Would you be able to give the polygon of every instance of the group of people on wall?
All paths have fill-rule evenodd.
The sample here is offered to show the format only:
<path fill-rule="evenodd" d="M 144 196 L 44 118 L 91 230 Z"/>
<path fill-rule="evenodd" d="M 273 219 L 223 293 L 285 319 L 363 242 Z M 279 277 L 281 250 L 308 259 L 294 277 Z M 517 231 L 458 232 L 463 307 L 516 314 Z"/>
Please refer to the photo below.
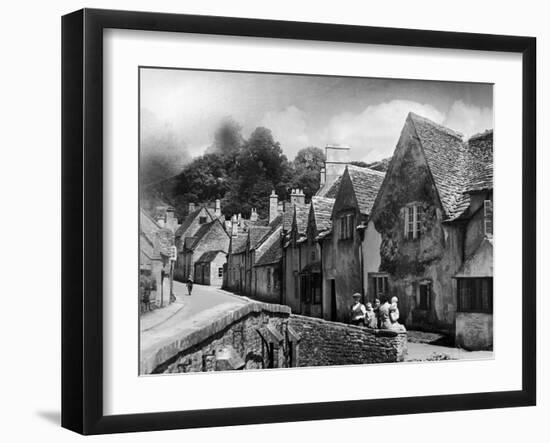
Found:
<path fill-rule="evenodd" d="M 356 293 L 353 296 L 353 303 L 350 309 L 350 323 L 357 326 L 362 326 L 373 329 L 389 329 L 397 331 L 405 331 L 405 327 L 398 322 L 399 318 L 398 298 L 393 296 L 389 303 L 387 299 L 383 304 L 377 297 L 373 302 L 361 303 L 362 294 Z"/>

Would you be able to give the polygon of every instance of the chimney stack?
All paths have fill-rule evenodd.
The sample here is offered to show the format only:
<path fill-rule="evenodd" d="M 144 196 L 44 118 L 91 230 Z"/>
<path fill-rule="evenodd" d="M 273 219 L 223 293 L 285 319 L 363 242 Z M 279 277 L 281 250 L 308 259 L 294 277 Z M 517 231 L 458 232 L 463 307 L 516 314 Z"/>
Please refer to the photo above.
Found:
<path fill-rule="evenodd" d="M 257 208 L 252 208 L 250 217 L 250 221 L 252 222 L 256 222 L 258 219 L 258 215 L 256 209 Z"/>
<path fill-rule="evenodd" d="M 189 203 L 188 208 L 188 212 L 190 213 L 194 212 L 196 208 L 195 207 L 195 203 Z"/>
<path fill-rule="evenodd" d="M 166 210 L 166 227 L 175 232 L 177 228 L 177 220 L 175 217 L 175 211 L 173 207 L 167 207 Z"/>
<path fill-rule="evenodd" d="M 302 205 L 305 204 L 305 196 L 301 189 L 293 189 L 290 198 L 291 205 L 300 204 Z"/>
<path fill-rule="evenodd" d="M 278 216 L 278 212 L 279 204 L 278 197 L 274 190 L 272 190 L 272 192 L 269 198 L 269 213 L 268 222 L 270 223 Z"/>
<path fill-rule="evenodd" d="M 349 163 L 349 153 L 350 149 L 349 147 L 334 145 L 327 145 L 324 152 L 326 153 L 324 186 L 331 186 L 343 173 L 346 167 Z"/>
<path fill-rule="evenodd" d="M 220 199 L 216 199 L 215 202 L 215 214 L 217 217 L 221 216 L 221 204 Z"/>
<path fill-rule="evenodd" d="M 231 235 L 232 237 L 236 237 L 238 233 L 238 227 L 237 216 L 235 215 L 233 215 L 231 219 Z"/>

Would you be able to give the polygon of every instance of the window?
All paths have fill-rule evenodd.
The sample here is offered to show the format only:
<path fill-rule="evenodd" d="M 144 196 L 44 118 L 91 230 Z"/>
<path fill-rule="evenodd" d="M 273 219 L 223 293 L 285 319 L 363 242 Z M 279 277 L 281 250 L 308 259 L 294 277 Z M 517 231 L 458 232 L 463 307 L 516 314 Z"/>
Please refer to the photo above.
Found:
<path fill-rule="evenodd" d="M 207 221 L 207 217 L 205 216 L 200 216 L 199 219 L 199 224 L 201 224 L 201 225 L 206 223 Z"/>
<path fill-rule="evenodd" d="M 223 277 L 223 268 L 218 268 L 218 277 L 221 277 L 219 278 Z"/>
<path fill-rule="evenodd" d="M 413 205 L 405 207 L 404 215 L 404 237 L 410 240 L 417 239 L 420 235 L 421 231 L 422 213 L 422 207 L 418 205 Z"/>
<path fill-rule="evenodd" d="M 312 250 L 310 254 L 311 260 L 311 261 L 315 261 L 316 257 L 316 253 L 315 250 Z"/>
<path fill-rule="evenodd" d="M 420 282 L 418 288 L 418 309 L 423 310 L 430 310 L 431 304 L 432 285 L 431 282 Z"/>
<path fill-rule="evenodd" d="M 387 299 L 388 293 L 388 276 L 385 274 L 372 274 L 371 277 L 371 285 L 373 291 L 374 297 L 379 299 L 382 301 Z"/>
<path fill-rule="evenodd" d="M 493 278 L 461 278 L 457 280 L 457 311 L 462 312 L 492 313 L 493 305 Z"/>
<path fill-rule="evenodd" d="M 490 200 L 485 200 L 484 203 L 484 232 L 486 236 L 491 238 L 493 234 L 493 202 Z"/>
<path fill-rule="evenodd" d="M 270 290 L 271 288 L 271 282 L 272 272 L 272 268 L 268 267 L 266 271 L 267 273 L 267 289 Z"/>
<path fill-rule="evenodd" d="M 340 234 L 339 238 L 343 240 L 353 238 L 354 222 L 354 218 L 353 214 L 347 214 L 340 217 Z"/>

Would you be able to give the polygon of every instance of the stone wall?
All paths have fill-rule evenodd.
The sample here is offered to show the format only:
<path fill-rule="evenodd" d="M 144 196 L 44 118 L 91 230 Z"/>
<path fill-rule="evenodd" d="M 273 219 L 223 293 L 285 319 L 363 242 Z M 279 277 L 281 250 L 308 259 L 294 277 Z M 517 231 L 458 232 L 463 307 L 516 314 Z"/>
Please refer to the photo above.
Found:
<path fill-rule="evenodd" d="M 250 302 L 205 325 L 196 327 L 193 332 L 177 337 L 153 352 L 142 356 L 140 372 L 144 374 L 157 373 L 194 372 L 233 369 L 255 369 L 269 366 L 269 350 L 266 341 L 276 342 L 274 348 L 278 347 L 281 337 L 272 337 L 272 332 L 284 331 L 283 322 L 288 320 L 290 309 L 286 306 L 254 302 Z M 285 362 L 277 360 L 283 357 L 282 348 L 280 355 L 275 348 L 276 367 L 284 366 Z M 232 354 L 232 367 L 227 367 L 223 357 Z"/>
<path fill-rule="evenodd" d="M 289 324 L 301 337 L 298 355 L 298 366 L 342 365 L 353 364 L 399 362 L 404 360 L 407 352 L 407 333 L 387 330 L 377 330 L 314 318 L 295 315 L 291 315 Z"/>
<path fill-rule="evenodd" d="M 403 361 L 407 350 L 407 332 L 376 330 L 292 314 L 288 306 L 250 302 L 203 326 L 197 325 L 191 333 L 187 332 L 154 350 L 142 353 L 140 373 L 144 374 L 161 373 L 196 372 L 223 370 L 339 365 L 394 362 Z"/>

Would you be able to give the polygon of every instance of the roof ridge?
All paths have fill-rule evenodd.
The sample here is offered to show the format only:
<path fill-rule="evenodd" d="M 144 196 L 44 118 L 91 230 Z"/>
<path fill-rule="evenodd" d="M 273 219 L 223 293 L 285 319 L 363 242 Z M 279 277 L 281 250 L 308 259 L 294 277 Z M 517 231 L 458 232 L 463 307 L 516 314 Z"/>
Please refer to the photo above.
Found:
<path fill-rule="evenodd" d="M 464 141 L 464 135 L 461 133 L 436 122 L 425 117 L 417 114 L 411 111 L 407 117 L 408 120 L 409 118 L 416 127 L 415 122 L 421 122 L 427 124 L 440 131 L 448 135 L 456 138 L 461 141 Z"/>
<path fill-rule="evenodd" d="M 373 173 L 380 176 L 385 176 L 385 172 L 375 170 L 369 167 L 363 167 L 355 165 L 350 164 L 346 166 L 346 168 L 360 172 L 366 172 Z"/>

